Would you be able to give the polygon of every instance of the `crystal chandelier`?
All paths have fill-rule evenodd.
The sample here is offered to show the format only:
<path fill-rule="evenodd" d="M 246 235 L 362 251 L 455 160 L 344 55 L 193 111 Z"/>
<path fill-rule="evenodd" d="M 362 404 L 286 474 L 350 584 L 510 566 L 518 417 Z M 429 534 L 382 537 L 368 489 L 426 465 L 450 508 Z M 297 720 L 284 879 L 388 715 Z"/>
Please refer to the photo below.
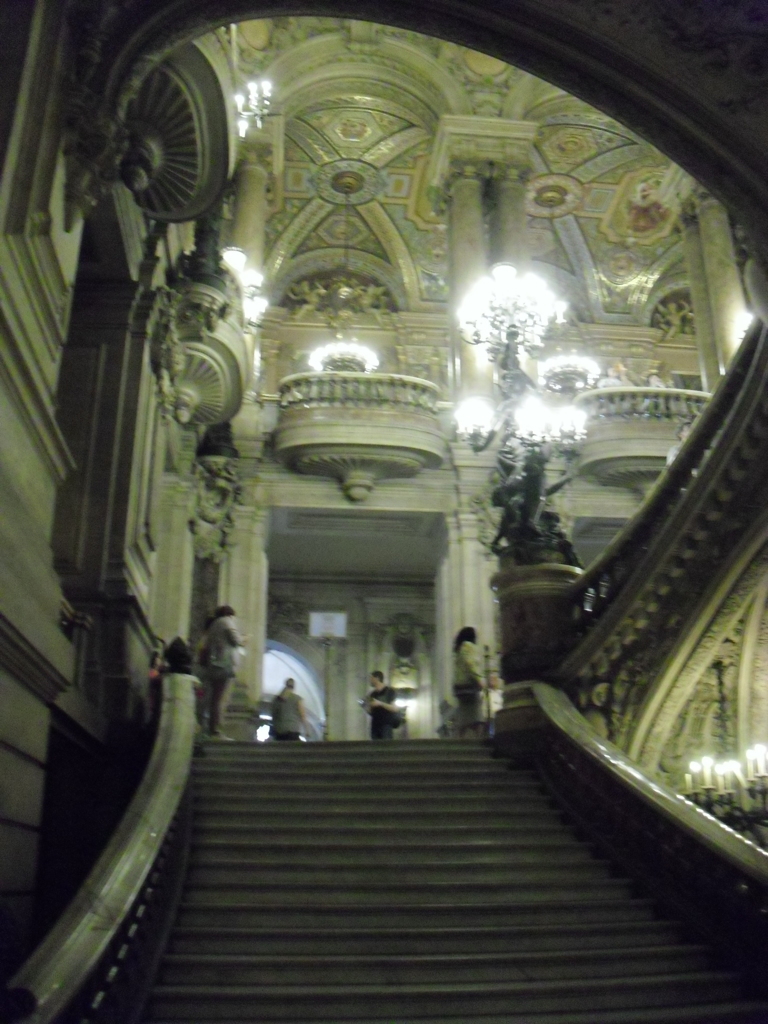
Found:
<path fill-rule="evenodd" d="M 238 114 L 238 130 L 240 138 L 245 138 L 251 121 L 261 130 L 263 121 L 268 112 L 272 93 L 272 84 L 267 80 L 260 81 L 252 81 L 247 84 L 248 97 L 239 92 L 234 98 Z"/>
<path fill-rule="evenodd" d="M 467 395 L 456 410 L 457 431 L 476 452 L 486 449 L 498 435 L 499 444 L 491 503 L 502 510 L 498 531 L 490 547 L 499 556 L 511 556 L 519 565 L 554 560 L 579 565 L 578 558 L 563 531 L 556 513 L 545 508 L 547 499 L 571 479 L 569 468 L 585 435 L 586 414 L 569 403 L 575 392 L 593 384 L 599 375 L 598 364 L 577 354 L 557 356 L 543 363 L 535 381 L 524 369 L 523 359 L 540 354 L 551 324 L 564 322 L 565 303 L 558 300 L 542 279 L 533 274 L 519 275 L 510 264 L 498 264 L 471 289 L 457 313 L 462 337 L 470 344 L 484 347 L 489 360 L 497 366 L 497 385 L 502 399 L 496 406 L 488 397 Z M 550 458 L 556 452 L 565 458 L 565 472 L 555 484 L 548 484 L 545 471 Z"/>
<path fill-rule="evenodd" d="M 538 355 L 543 346 L 543 336 L 552 319 L 562 322 L 566 304 L 557 300 L 544 281 L 532 272 L 520 276 L 512 265 L 502 263 L 493 267 L 489 276 L 482 277 L 468 293 L 457 313 L 462 335 L 469 344 L 486 345 L 489 359 L 498 362 L 510 344 L 532 356 Z"/>
<path fill-rule="evenodd" d="M 309 357 L 309 366 L 317 372 L 361 372 L 370 373 L 376 370 L 379 364 L 379 359 L 373 350 L 355 341 L 336 340 L 314 350 Z"/>

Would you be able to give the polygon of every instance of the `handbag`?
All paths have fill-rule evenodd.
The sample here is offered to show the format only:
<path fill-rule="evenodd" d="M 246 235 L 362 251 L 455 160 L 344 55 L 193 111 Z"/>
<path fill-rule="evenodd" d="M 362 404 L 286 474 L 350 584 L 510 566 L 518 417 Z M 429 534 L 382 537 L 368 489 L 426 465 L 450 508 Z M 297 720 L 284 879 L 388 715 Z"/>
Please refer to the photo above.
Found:
<path fill-rule="evenodd" d="M 404 717 L 402 713 L 398 712 L 390 712 L 390 723 L 391 727 L 395 729 L 401 727 L 404 723 Z"/>

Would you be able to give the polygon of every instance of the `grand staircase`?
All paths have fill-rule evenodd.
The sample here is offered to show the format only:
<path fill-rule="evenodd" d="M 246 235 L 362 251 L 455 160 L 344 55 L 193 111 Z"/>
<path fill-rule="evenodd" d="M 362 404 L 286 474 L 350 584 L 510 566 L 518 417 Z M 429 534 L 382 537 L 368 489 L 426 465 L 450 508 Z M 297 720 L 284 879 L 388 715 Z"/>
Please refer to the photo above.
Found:
<path fill-rule="evenodd" d="M 538 1024 L 673 1024 L 679 1022 L 765 1021 L 757 1006 L 742 999 L 736 977 L 712 964 L 706 947 L 683 941 L 674 923 L 656 919 L 652 902 L 589 853 L 549 803 L 532 770 L 510 770 L 478 742 L 413 741 L 387 743 L 209 744 L 194 765 L 194 833 L 184 897 L 147 1009 L 146 1022 L 263 1021 L 308 1024 L 323 1022 Z"/>

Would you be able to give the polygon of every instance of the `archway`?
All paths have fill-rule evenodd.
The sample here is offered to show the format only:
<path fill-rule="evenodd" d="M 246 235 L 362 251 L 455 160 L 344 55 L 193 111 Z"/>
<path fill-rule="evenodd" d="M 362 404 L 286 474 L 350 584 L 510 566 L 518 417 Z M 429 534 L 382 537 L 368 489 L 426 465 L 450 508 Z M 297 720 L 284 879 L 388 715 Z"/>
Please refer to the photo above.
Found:
<path fill-rule="evenodd" d="M 273 699 L 282 689 L 286 678 L 295 679 L 295 692 L 303 698 L 310 726 L 306 739 L 314 741 L 322 740 L 325 726 L 325 713 L 323 687 L 313 667 L 298 653 L 287 645 L 274 640 L 267 640 L 263 663 L 262 690 L 262 716 L 267 713 L 267 709 Z"/>
<path fill-rule="evenodd" d="M 403 0 L 391 0 L 384 6 L 361 3 L 357 0 L 318 0 L 157 0 L 129 5 L 105 27 L 103 50 L 92 84 L 109 109 L 124 108 L 138 82 L 170 49 L 210 28 L 241 20 L 286 15 L 347 17 L 385 23 L 449 40 L 491 54 L 556 84 L 620 120 L 653 143 L 720 198 L 744 221 L 756 246 L 768 254 L 768 183 L 763 172 L 768 154 L 768 77 L 763 56 L 768 25 L 755 26 L 748 0 L 728 4 L 690 5 L 680 0 L 620 0 L 597 8 L 567 0 L 518 0 L 513 4 L 487 6 L 476 0 L 437 0 L 416 6 Z"/>

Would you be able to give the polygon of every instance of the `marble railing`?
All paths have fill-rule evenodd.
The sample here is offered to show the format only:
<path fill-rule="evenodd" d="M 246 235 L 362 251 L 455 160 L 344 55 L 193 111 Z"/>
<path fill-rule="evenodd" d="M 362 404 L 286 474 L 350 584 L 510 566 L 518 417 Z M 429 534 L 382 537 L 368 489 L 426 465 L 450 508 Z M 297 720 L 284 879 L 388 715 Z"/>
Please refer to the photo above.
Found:
<path fill-rule="evenodd" d="M 643 509 L 571 588 L 571 622 L 582 638 L 549 677 L 566 687 L 593 721 L 602 718 L 605 733 L 623 746 L 630 746 L 634 719 L 661 671 L 683 639 L 685 615 L 727 570 L 741 540 L 768 507 L 768 479 L 763 469 L 768 458 L 768 331 L 757 323 L 746 337 L 728 374 L 709 402 L 674 461 L 659 478 Z"/>
<path fill-rule="evenodd" d="M 386 374 L 343 372 L 297 373 L 284 379 L 279 386 L 280 409 L 326 405 L 330 406 L 377 407 L 385 409 L 402 408 L 410 410 L 424 410 L 430 413 L 436 413 L 439 390 L 437 386 L 423 379 L 394 374 Z"/>
<path fill-rule="evenodd" d="M 694 422 L 710 398 L 707 393 L 678 389 L 621 387 L 591 390 L 575 397 L 575 404 L 587 414 L 586 439 L 582 447 L 579 462 L 579 475 L 591 477 L 606 485 L 623 486 L 644 492 L 662 472 L 672 449 L 679 444 L 679 430 L 685 424 Z"/>
<path fill-rule="evenodd" d="M 279 412 L 275 440 L 275 453 L 288 468 L 301 473 L 337 479 L 350 501 L 364 501 L 379 479 L 413 476 L 423 469 L 440 467 L 445 454 L 446 442 L 437 416 L 439 388 L 428 381 L 403 375 L 344 372 L 295 373 L 281 381 L 279 387 Z"/>
<path fill-rule="evenodd" d="M 587 414 L 588 422 L 600 419 L 620 419 L 639 418 L 677 421 L 692 420 L 702 411 L 710 396 L 705 392 L 668 388 L 634 387 L 618 387 L 597 389 L 584 392 L 576 397 L 574 401 Z"/>

